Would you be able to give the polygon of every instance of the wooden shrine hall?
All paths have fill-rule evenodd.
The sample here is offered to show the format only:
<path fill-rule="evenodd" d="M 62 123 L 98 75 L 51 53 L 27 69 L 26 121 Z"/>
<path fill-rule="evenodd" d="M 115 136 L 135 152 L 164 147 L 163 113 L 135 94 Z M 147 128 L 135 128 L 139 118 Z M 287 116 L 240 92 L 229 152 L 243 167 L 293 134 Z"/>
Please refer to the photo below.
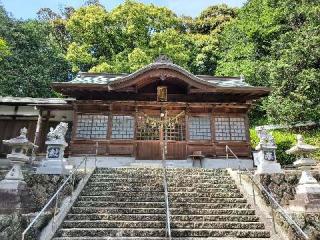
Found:
<path fill-rule="evenodd" d="M 94 154 L 98 145 L 98 155 L 131 156 L 141 160 L 173 159 L 175 160 L 186 159 L 195 152 L 199 152 L 208 158 L 217 158 L 225 155 L 225 146 L 229 145 L 239 157 L 251 157 L 248 115 L 253 100 L 269 95 L 269 89 L 262 87 L 254 87 L 244 82 L 244 79 L 235 77 L 218 77 L 203 75 L 195 75 L 175 64 L 165 57 L 161 57 L 154 62 L 131 74 L 85 73 L 79 73 L 73 81 L 53 84 L 53 88 L 64 95 L 75 100 L 67 103 L 73 112 L 71 141 L 70 142 L 70 155 Z M 36 107 L 46 110 L 46 104 Z"/>

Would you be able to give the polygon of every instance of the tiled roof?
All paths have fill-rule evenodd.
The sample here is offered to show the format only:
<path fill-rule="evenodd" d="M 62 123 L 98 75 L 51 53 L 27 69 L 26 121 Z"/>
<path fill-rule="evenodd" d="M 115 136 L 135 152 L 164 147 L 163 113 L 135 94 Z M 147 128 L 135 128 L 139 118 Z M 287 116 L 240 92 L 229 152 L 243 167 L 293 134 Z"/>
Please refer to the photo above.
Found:
<path fill-rule="evenodd" d="M 77 77 L 68 83 L 81 84 L 100 84 L 107 85 L 111 83 L 115 83 L 119 80 L 120 82 L 123 78 L 131 76 L 129 75 L 131 74 L 120 74 L 98 73 L 86 73 L 82 72 L 75 76 Z M 205 82 L 210 83 L 218 87 L 249 87 L 251 86 L 242 79 L 238 77 L 218 77 L 206 75 L 196 75 L 194 76 Z"/>
<path fill-rule="evenodd" d="M 18 97 L 4 96 L 0 96 L 0 103 L 10 103 L 29 104 L 66 104 L 68 100 L 69 101 L 71 101 L 75 99 L 69 98 L 65 99 L 59 98 L 40 98 L 22 97 Z"/>

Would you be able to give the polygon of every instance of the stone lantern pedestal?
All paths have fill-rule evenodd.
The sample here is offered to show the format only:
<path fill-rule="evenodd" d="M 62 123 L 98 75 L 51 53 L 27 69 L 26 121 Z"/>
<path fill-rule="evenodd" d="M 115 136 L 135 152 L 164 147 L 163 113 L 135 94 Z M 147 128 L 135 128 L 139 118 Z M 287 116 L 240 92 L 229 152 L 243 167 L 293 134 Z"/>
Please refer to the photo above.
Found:
<path fill-rule="evenodd" d="M 283 169 L 282 171 L 281 166 L 276 160 L 276 152 L 277 147 L 273 138 L 271 134 L 269 134 L 266 130 L 262 129 L 258 130 L 260 141 L 256 148 L 257 152 L 257 153 L 254 154 L 255 162 L 258 162 L 257 169 L 255 173 L 256 174 L 266 174 L 283 173 Z"/>
<path fill-rule="evenodd" d="M 21 132 L 20 136 L 9 140 L 4 140 L 3 143 L 12 147 L 11 153 L 7 155 L 7 159 L 11 162 L 9 163 L 13 166 L 5 177 L 5 179 L 0 182 L 0 213 L 5 213 L 13 211 L 20 208 L 21 200 L 21 196 L 25 194 L 26 183 L 24 180 L 23 174 L 21 170 L 21 166 L 29 162 L 29 158 L 27 155 L 28 150 L 36 146 L 26 138 L 27 130 L 28 129 L 24 128 L 19 132 Z"/>
<path fill-rule="evenodd" d="M 38 174 L 55 174 L 59 175 L 68 174 L 73 167 L 69 165 L 64 157 L 64 153 L 65 149 L 68 145 L 65 140 L 65 135 L 68 127 L 67 123 L 60 123 L 55 129 L 51 129 L 48 134 L 46 143 L 47 149 L 46 159 L 44 159 L 37 171 Z"/>
<path fill-rule="evenodd" d="M 286 151 L 287 154 L 291 154 L 296 155 L 299 157 L 294 163 L 295 166 L 303 170 L 297 187 L 296 188 L 296 192 L 295 199 L 290 201 L 289 206 L 292 211 L 297 212 L 304 212 L 309 213 L 320 212 L 320 185 L 317 181 L 312 175 L 309 170 L 315 165 L 316 165 L 316 161 L 308 157 L 309 154 L 316 151 L 319 148 L 314 146 L 304 143 L 304 139 L 301 135 L 297 135 L 297 144 L 290 149 Z"/>
<path fill-rule="evenodd" d="M 266 174 L 264 173 L 270 174 L 279 173 L 283 173 L 283 169 L 282 171 L 281 166 L 276 160 L 276 152 L 275 154 L 276 147 L 274 146 L 262 146 L 262 147 L 258 152 L 256 156 L 258 157 L 257 163 L 258 161 L 259 163 L 257 169 L 255 173 L 258 174 Z"/>
<path fill-rule="evenodd" d="M 289 204 L 291 210 L 295 212 L 305 212 L 312 213 L 316 212 L 319 213 L 320 211 L 320 185 L 317 181 L 312 175 L 309 171 L 303 171 L 297 187 L 296 188 L 296 192 L 295 199 L 290 201 Z"/>

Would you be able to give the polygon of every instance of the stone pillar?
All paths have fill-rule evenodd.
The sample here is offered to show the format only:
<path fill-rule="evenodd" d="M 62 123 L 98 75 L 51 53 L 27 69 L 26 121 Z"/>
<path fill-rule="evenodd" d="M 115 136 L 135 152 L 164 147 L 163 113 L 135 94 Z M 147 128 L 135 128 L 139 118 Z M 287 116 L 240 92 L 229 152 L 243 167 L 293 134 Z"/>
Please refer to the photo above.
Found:
<path fill-rule="evenodd" d="M 282 171 L 281 166 L 276 160 L 276 152 L 277 147 L 273 138 L 271 134 L 269 134 L 264 128 L 258 130 L 258 136 L 259 134 L 260 141 L 256 148 L 257 152 L 254 156 L 255 160 L 258 164 L 255 174 L 266 174 L 283 173 L 283 169 Z"/>
<path fill-rule="evenodd" d="M 55 174 L 59 175 L 64 174 L 68 174 L 72 168 L 72 166 L 68 165 L 66 160 L 64 157 L 64 153 L 65 149 L 68 145 L 65 140 L 65 135 L 67 131 L 68 125 L 69 124 L 61 122 L 55 129 L 51 128 L 47 136 L 47 142 L 46 140 L 47 150 L 46 159 L 42 162 L 40 167 L 36 170 L 38 174 Z"/>

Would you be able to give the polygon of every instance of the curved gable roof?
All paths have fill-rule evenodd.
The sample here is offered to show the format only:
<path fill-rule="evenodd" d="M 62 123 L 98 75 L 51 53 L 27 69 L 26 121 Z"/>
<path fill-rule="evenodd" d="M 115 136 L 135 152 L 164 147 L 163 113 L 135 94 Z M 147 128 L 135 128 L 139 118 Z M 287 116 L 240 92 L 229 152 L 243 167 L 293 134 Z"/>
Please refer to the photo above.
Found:
<path fill-rule="evenodd" d="M 80 72 L 76 77 L 76 78 L 69 82 L 59 83 L 53 83 L 53 87 L 57 90 L 78 89 L 94 89 L 98 91 L 115 91 L 129 87 L 144 81 L 152 82 L 154 78 L 175 78 L 183 81 L 195 88 L 197 92 L 226 92 L 230 93 L 230 91 L 241 92 L 259 92 L 258 96 L 265 96 L 269 94 L 270 89 L 263 87 L 254 87 L 245 82 L 243 78 L 235 77 L 219 77 L 204 75 L 195 75 L 183 68 L 173 63 L 166 58 L 160 57 L 158 60 L 132 73 L 128 74 L 91 73 L 84 73 Z"/>
<path fill-rule="evenodd" d="M 170 70 L 177 73 L 182 75 L 189 79 L 189 84 L 193 82 L 197 84 L 206 85 L 211 87 L 216 86 L 216 84 L 205 80 L 193 74 L 181 67 L 175 64 L 168 62 L 156 62 L 148 65 L 128 75 L 119 77 L 110 83 L 110 87 L 119 85 L 127 83 L 137 78 L 142 75 L 152 71 L 155 70 Z"/>

